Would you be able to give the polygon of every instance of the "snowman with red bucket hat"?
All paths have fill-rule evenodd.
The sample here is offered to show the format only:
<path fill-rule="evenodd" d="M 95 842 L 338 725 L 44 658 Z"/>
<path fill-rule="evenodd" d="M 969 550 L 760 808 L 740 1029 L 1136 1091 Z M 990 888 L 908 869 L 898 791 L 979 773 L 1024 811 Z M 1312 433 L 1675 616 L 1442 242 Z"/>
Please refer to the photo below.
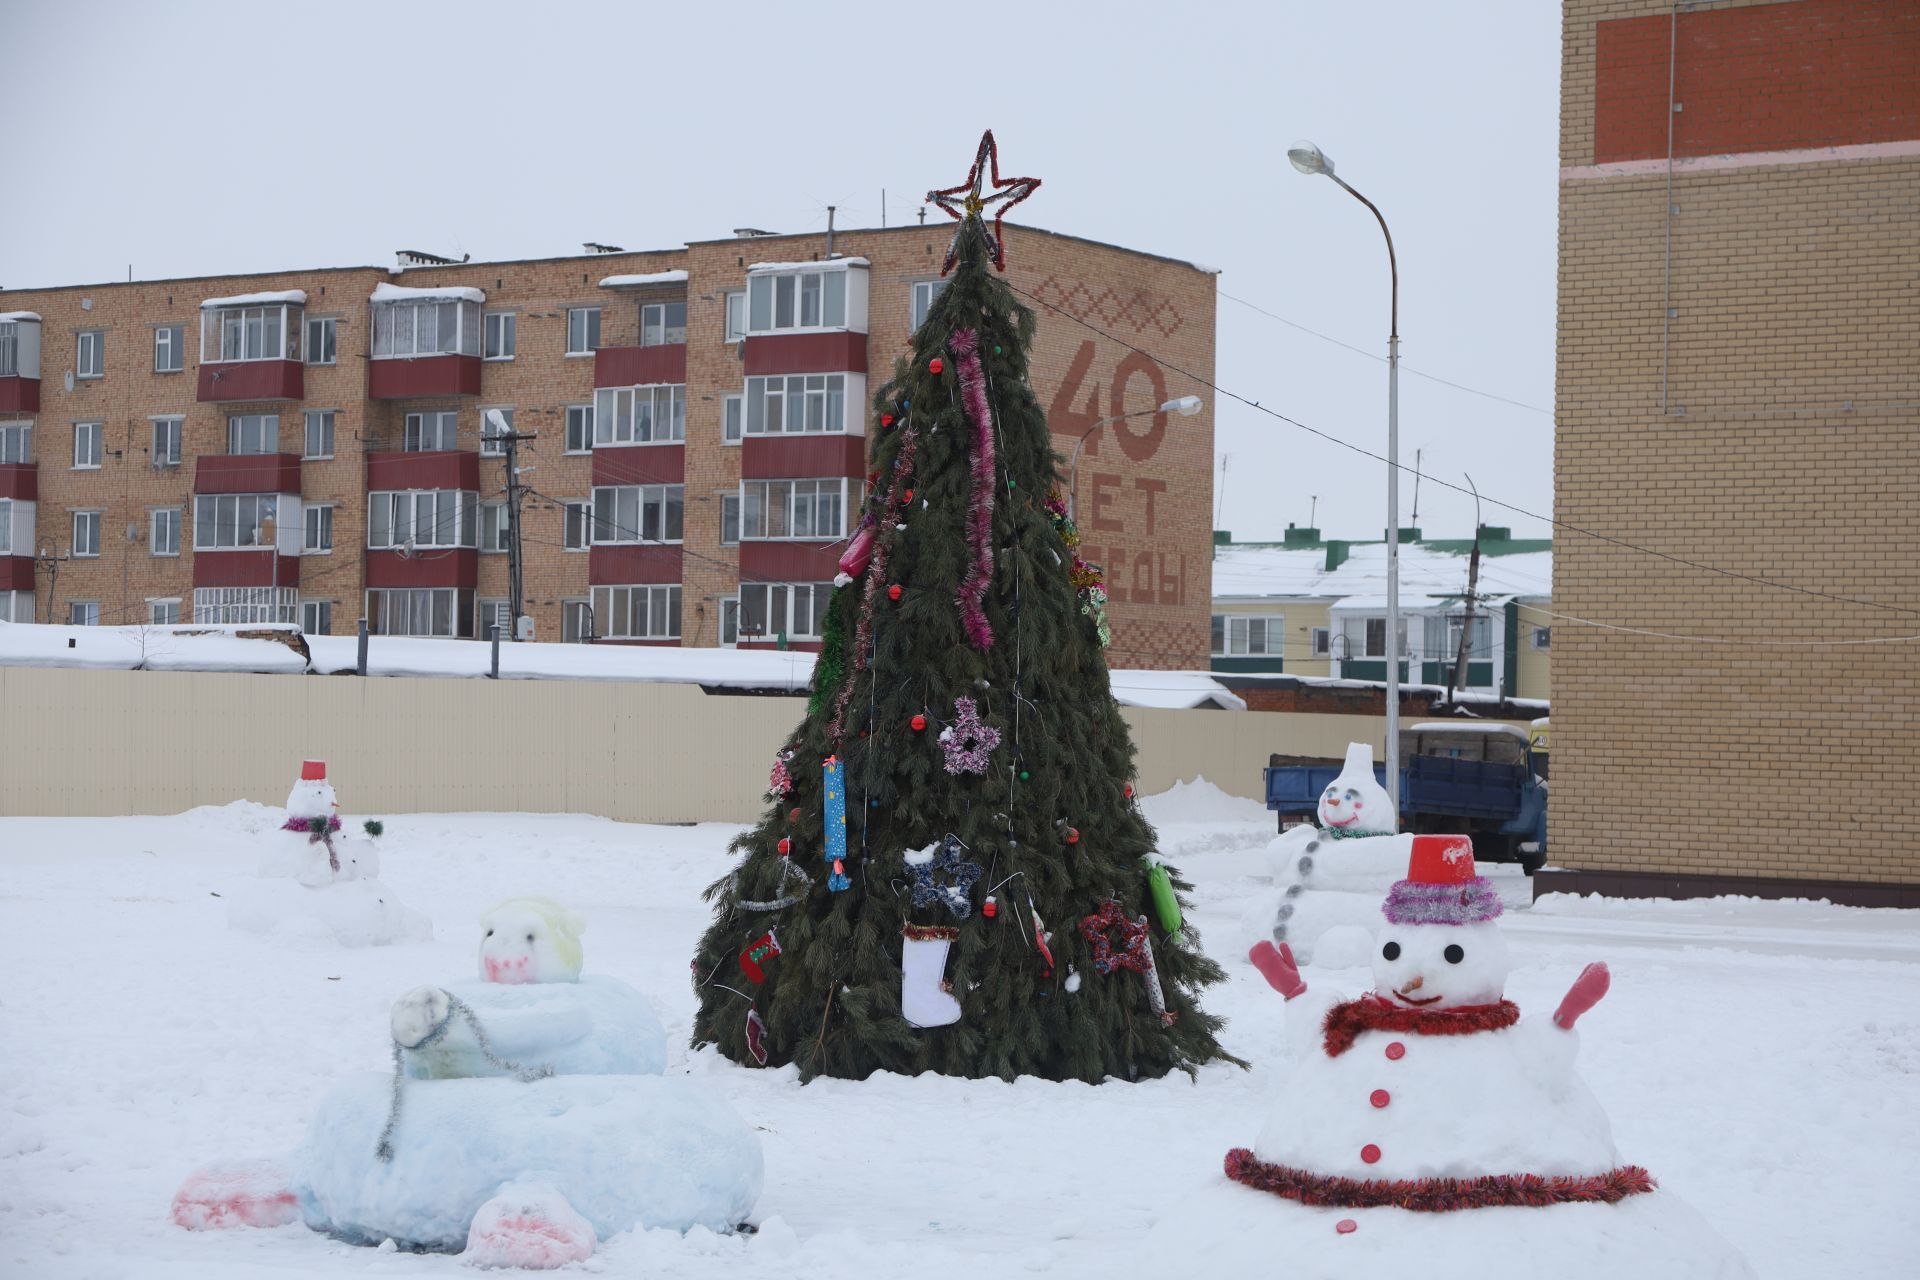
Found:
<path fill-rule="evenodd" d="M 1740 1255 L 1645 1169 L 1619 1158 L 1605 1109 L 1575 1070 L 1578 1021 L 1606 995 L 1611 977 L 1605 964 L 1588 964 L 1549 1017 L 1524 1017 L 1503 991 L 1510 968 L 1498 894 L 1477 872 L 1466 836 L 1414 836 L 1407 876 L 1391 886 L 1373 948 L 1374 991 L 1348 1001 L 1310 991 L 1286 943 L 1258 942 L 1248 958 L 1285 999 L 1295 1064 L 1253 1146 L 1229 1151 L 1224 1166 L 1231 1181 L 1269 1195 L 1263 1206 L 1240 1201 L 1239 1215 L 1273 1213 L 1286 1237 L 1267 1236 L 1295 1274 L 1388 1274 L 1366 1268 L 1403 1259 L 1424 1278 L 1485 1275 L 1490 1264 L 1519 1275 L 1532 1265 L 1557 1276 L 1695 1276 L 1726 1280 L 1752 1275 Z"/>

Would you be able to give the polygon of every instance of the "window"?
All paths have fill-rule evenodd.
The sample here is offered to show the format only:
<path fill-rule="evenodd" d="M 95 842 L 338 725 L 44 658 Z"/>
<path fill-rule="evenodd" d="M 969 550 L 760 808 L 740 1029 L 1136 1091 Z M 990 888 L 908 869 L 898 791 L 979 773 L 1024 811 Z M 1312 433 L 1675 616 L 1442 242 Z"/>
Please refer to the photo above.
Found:
<path fill-rule="evenodd" d="M 1470 638 L 1467 647 L 1470 659 L 1484 661 L 1492 656 L 1492 619 L 1483 613 L 1474 617 Z M 1446 620 L 1446 648 L 1442 654 L 1434 655 L 1449 661 L 1455 660 L 1460 649 L 1463 615 L 1451 615 Z M 1437 630 L 1429 625 L 1427 634 L 1432 635 Z"/>
<path fill-rule="evenodd" d="M 658 385 L 628 388 L 604 388 L 596 391 L 594 414 L 596 446 L 628 444 L 679 442 L 685 439 L 685 385 Z"/>
<path fill-rule="evenodd" d="M 948 282 L 945 278 L 935 280 L 914 282 L 911 286 L 910 303 L 912 328 L 916 330 L 924 323 L 934 301 L 943 293 Z"/>
<path fill-rule="evenodd" d="M 326 600 L 308 600 L 300 602 L 300 627 L 304 633 L 316 635 L 331 635 L 331 615 L 333 602 Z"/>
<path fill-rule="evenodd" d="M 480 355 L 481 345 L 479 303 L 467 300 L 434 298 L 426 300 L 373 303 L 374 358 L 407 358 L 445 354 Z"/>
<path fill-rule="evenodd" d="M 19 358 L 19 326 L 17 321 L 0 321 L 0 377 L 13 377 L 20 375 Z"/>
<path fill-rule="evenodd" d="M 846 428 L 847 374 L 808 374 L 747 378 L 745 434 L 844 432 Z"/>
<path fill-rule="evenodd" d="M 75 558 L 86 558 L 97 557 L 101 554 L 102 511 L 75 511 L 73 515 L 71 548 L 70 555 Z"/>
<path fill-rule="evenodd" d="M 0 423 L 0 463 L 25 463 L 31 461 L 31 440 L 32 424 L 26 422 Z"/>
<path fill-rule="evenodd" d="M 477 546 L 478 507 L 477 494 L 471 492 L 435 491 L 371 492 L 368 502 L 368 548 L 373 549 L 398 549 Z"/>
<path fill-rule="evenodd" d="M 719 643 L 723 646 L 736 646 L 739 639 L 739 601 L 737 597 L 720 599 L 718 615 Z"/>
<path fill-rule="evenodd" d="M 329 554 L 333 548 L 334 507 L 330 504 L 315 504 L 304 507 L 304 528 L 303 551 L 309 554 Z"/>
<path fill-rule="evenodd" d="M 300 358 L 299 341 L 303 311 L 299 305 L 276 303 L 266 305 L 208 308 L 202 310 L 201 358 L 203 362 L 236 362 Z"/>
<path fill-rule="evenodd" d="M 1284 619 L 1278 616 L 1266 617 L 1239 615 L 1212 615 L 1213 656 L 1245 656 L 1280 655 L 1283 649 L 1284 633 Z"/>
<path fill-rule="evenodd" d="M 1343 623 L 1346 657 L 1372 659 L 1385 658 L 1386 620 L 1382 617 L 1369 618 L 1348 618 Z M 1407 637 L 1407 621 L 1403 616 L 1398 627 L 1398 651 L 1403 661 L 1408 656 Z"/>
<path fill-rule="evenodd" d="M 505 456 L 506 446 L 500 435 L 513 431 L 514 410 L 510 408 L 489 408 L 481 411 L 481 456 L 492 457 Z M 496 414 L 501 421 L 495 423 Z"/>
<path fill-rule="evenodd" d="M 157 417 L 151 419 L 152 433 L 151 461 L 155 468 L 177 467 L 181 464 L 182 452 L 183 419 L 179 417 Z"/>
<path fill-rule="evenodd" d="M 1315 657 L 1329 657 L 1331 652 L 1330 635 L 1330 628 L 1320 627 L 1311 629 L 1311 655 Z"/>
<path fill-rule="evenodd" d="M 593 504 L 588 501 L 568 501 L 563 504 L 563 548 L 569 551 L 587 551 L 591 542 Z"/>
<path fill-rule="evenodd" d="M 484 332 L 483 358 L 492 361 L 512 360 L 516 353 L 517 317 L 513 312 L 490 312 L 483 316 Z"/>
<path fill-rule="evenodd" d="M 195 497 L 195 550 L 258 548 L 272 545 L 274 539 L 268 536 L 267 525 L 277 520 L 278 496 L 269 494 L 201 495 Z"/>
<path fill-rule="evenodd" d="M 746 332 L 747 309 L 746 302 L 747 296 L 744 291 L 732 291 L 724 294 L 725 310 L 724 342 L 735 343 L 745 338 Z"/>
<path fill-rule="evenodd" d="M 478 639 L 489 640 L 492 634 L 491 628 L 498 625 L 502 639 L 511 639 L 514 635 L 509 600 L 495 598 L 479 600 L 476 635 Z"/>
<path fill-rule="evenodd" d="M 1531 629 L 1531 647 L 1535 650 L 1550 650 L 1550 626 L 1536 626 Z"/>
<path fill-rule="evenodd" d="M 100 626 L 100 607 L 98 601 L 81 601 L 77 600 L 70 603 L 70 625 L 81 626 Z"/>
<path fill-rule="evenodd" d="M 739 493 L 730 493 L 720 497 L 720 543 L 724 546 L 734 546 L 740 542 L 740 522 L 741 500 Z"/>
<path fill-rule="evenodd" d="M 741 639 L 771 639 L 784 635 L 787 639 L 816 640 L 821 636 L 832 583 L 823 582 L 790 584 L 770 583 L 743 583 L 740 588 L 738 634 Z"/>
<path fill-rule="evenodd" d="M 197 588 L 194 593 L 193 616 L 196 623 L 227 624 L 293 623 L 296 619 L 297 589 L 289 587 L 225 587 L 221 588 Z"/>
<path fill-rule="evenodd" d="M 740 395 L 726 395 L 723 400 L 723 444 L 739 444 L 742 438 L 744 427 L 744 397 Z"/>
<path fill-rule="evenodd" d="M 677 585 L 598 587 L 593 590 L 593 611 L 599 636 L 612 639 L 678 639 L 681 632 L 681 587 Z"/>
<path fill-rule="evenodd" d="M 847 270 L 843 268 L 758 274 L 750 278 L 748 288 L 749 332 L 755 333 L 800 328 L 833 328 L 846 326 Z"/>
<path fill-rule="evenodd" d="M 309 319 L 306 323 L 306 364 L 318 366 L 331 366 L 337 363 L 337 318 L 327 317 Z"/>
<path fill-rule="evenodd" d="M 179 556 L 182 510 L 178 508 L 159 508 L 150 511 L 149 545 L 150 556 L 166 557 Z"/>
<path fill-rule="evenodd" d="M 154 373 L 169 373 L 183 371 L 183 355 L 184 325 L 158 326 L 154 330 Z"/>
<path fill-rule="evenodd" d="M 480 507 L 480 529 L 479 548 L 482 552 L 499 553 L 509 551 L 508 539 L 509 523 L 507 517 L 507 505 L 503 502 L 488 502 Z"/>
<path fill-rule="evenodd" d="M 14 505 L 14 499 L 0 499 L 0 556 L 12 555 Z M 4 598 L 0 598 L 0 621 L 10 620 L 11 615 L 5 608 Z"/>
<path fill-rule="evenodd" d="M 403 450 L 410 452 L 452 450 L 456 448 L 457 426 L 457 411 L 446 410 L 406 414 L 404 422 Z"/>
<path fill-rule="evenodd" d="M 681 542 L 683 535 L 684 489 L 682 485 L 596 487 L 593 494 L 594 527 L 592 540 L 597 544 L 653 542 Z"/>
<path fill-rule="evenodd" d="M 641 307 L 641 346 L 684 344 L 686 340 L 687 316 L 687 304 L 683 301 L 648 304 Z"/>
<path fill-rule="evenodd" d="M 471 588 L 429 588 L 425 589 L 376 589 L 367 591 L 367 614 L 369 631 L 374 634 L 404 636 L 430 636 L 471 638 L 474 634 L 474 597 Z"/>
<path fill-rule="evenodd" d="M 820 539 L 837 538 L 845 533 L 846 481 L 838 478 L 799 480 L 747 481 L 741 484 L 740 536 L 744 539 L 769 539 L 792 538 Z"/>
<path fill-rule="evenodd" d="M 102 377 L 104 372 L 104 348 L 105 332 L 100 330 L 78 332 L 76 347 L 76 377 L 85 379 Z"/>
<path fill-rule="evenodd" d="M 148 599 L 150 625 L 178 625 L 180 621 L 180 599 Z"/>
<path fill-rule="evenodd" d="M 562 600 L 562 641 L 568 643 L 590 643 L 593 639 L 593 619 L 591 603 L 585 599 Z"/>
<path fill-rule="evenodd" d="M 279 419 L 277 414 L 229 415 L 228 453 L 235 455 L 250 455 L 273 454 L 278 452 L 278 433 Z"/>
<path fill-rule="evenodd" d="M 73 465 L 74 469 L 94 469 L 102 466 L 104 424 L 100 422 L 84 422 L 74 424 Z"/>
<path fill-rule="evenodd" d="M 334 457 L 335 439 L 336 410 L 309 410 L 304 413 L 303 457 L 307 459 L 324 459 Z"/>
<path fill-rule="evenodd" d="M 590 451 L 593 445 L 594 418 L 592 404 L 566 406 L 565 449 L 566 453 L 585 453 Z"/>
<path fill-rule="evenodd" d="M 600 346 L 600 329 L 601 307 L 582 307 L 568 309 L 568 338 L 567 355 L 589 354 Z"/>

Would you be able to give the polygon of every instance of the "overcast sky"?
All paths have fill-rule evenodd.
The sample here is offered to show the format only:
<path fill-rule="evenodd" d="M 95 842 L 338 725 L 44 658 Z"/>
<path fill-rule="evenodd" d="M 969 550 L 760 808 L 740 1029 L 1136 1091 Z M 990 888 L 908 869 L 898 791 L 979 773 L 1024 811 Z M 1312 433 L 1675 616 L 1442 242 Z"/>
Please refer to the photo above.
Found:
<path fill-rule="evenodd" d="M 829 203 L 844 226 L 878 225 L 883 188 L 893 222 L 913 216 L 921 192 L 962 179 L 981 129 L 994 128 L 1006 171 L 1045 179 L 1020 221 L 1219 267 L 1221 292 L 1368 352 L 1385 352 L 1389 285 L 1383 243 L 1370 214 L 1328 180 L 1295 174 L 1284 155 L 1294 138 L 1313 138 L 1389 218 L 1402 266 L 1401 458 L 1455 484 L 1470 472 L 1482 493 L 1543 514 L 1551 509 L 1559 7 L 1536 0 L 1474 4 L 1281 2 L 933 4 L 328 3 L 304 6 L 0 0 L 0 69 L 14 150 L 0 216 L 0 285 L 19 286 L 220 273 L 390 261 L 400 246 L 491 259 L 575 253 L 583 240 L 663 248 L 753 225 L 790 233 L 823 228 Z M 1222 526 L 1247 539 L 1316 520 L 1332 536 L 1377 537 L 1385 519 L 1385 467 L 1224 399 L 1217 414 L 1216 477 L 1225 462 Z M 1223 387 L 1338 437 L 1384 452 L 1386 367 L 1221 297 L 1216 377 Z M 1422 483 L 1418 518 L 1430 537 L 1470 532 L 1472 500 Z M 1483 518 L 1537 537 L 1546 526 L 1489 505 Z M 1497 394 L 1534 411 L 1442 386 L 1411 369 Z"/>

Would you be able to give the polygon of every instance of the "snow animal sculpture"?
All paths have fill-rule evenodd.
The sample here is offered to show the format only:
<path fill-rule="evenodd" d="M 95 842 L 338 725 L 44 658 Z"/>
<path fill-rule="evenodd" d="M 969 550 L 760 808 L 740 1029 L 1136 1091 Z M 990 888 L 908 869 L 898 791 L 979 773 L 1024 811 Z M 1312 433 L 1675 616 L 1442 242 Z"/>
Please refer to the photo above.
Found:
<path fill-rule="evenodd" d="M 1605 964 L 1587 965 L 1549 1019 L 1525 1018 L 1503 994 L 1510 961 L 1497 919 L 1503 909 L 1491 884 L 1477 875 L 1467 837 L 1418 835 L 1405 877 L 1388 892 L 1372 957 L 1375 991 L 1352 1001 L 1311 996 L 1287 945 L 1256 944 L 1250 958 L 1286 1001 L 1296 1064 L 1253 1148 L 1229 1152 L 1225 1171 L 1234 1182 L 1276 1195 L 1285 1257 L 1304 1274 L 1331 1274 L 1336 1266 L 1365 1273 L 1398 1259 L 1424 1276 L 1451 1275 L 1455 1259 L 1471 1259 L 1468 1275 L 1484 1272 L 1492 1248 L 1515 1274 L 1700 1276 L 1729 1280 L 1751 1274 L 1737 1252 L 1641 1167 L 1621 1163 L 1604 1109 L 1574 1069 L 1577 1020 L 1606 994 L 1610 979 Z"/>
<path fill-rule="evenodd" d="M 758 1141 L 730 1107 L 692 1080 L 665 1077 L 666 1035 L 643 996 L 618 979 L 581 975 L 580 920 L 546 899 L 514 899 L 487 913 L 479 954 L 480 971 L 497 979 L 418 988 L 397 1000 L 390 1014 L 395 1074 L 364 1073 L 343 1079 L 323 1098 L 290 1165 L 253 1162 L 210 1166 L 191 1175 L 174 1200 L 174 1221 L 186 1227 L 277 1225 L 296 1213 L 312 1228 L 353 1243 L 456 1253 L 479 1265 L 548 1268 L 585 1258 L 609 1235 L 636 1227 L 730 1231 L 746 1219 L 759 1195 L 763 1163 Z"/>

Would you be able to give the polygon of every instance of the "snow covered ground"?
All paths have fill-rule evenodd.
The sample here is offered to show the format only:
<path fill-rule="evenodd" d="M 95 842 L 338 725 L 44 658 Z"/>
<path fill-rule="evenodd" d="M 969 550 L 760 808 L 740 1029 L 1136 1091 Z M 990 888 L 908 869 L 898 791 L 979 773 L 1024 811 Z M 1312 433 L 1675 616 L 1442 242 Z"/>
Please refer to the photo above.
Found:
<path fill-rule="evenodd" d="M 224 896 L 250 875 L 280 811 L 243 802 L 162 818 L 0 820 L 0 1276 L 146 1279 L 470 1275 L 452 1258 L 350 1248 L 299 1228 L 188 1234 L 168 1221 L 169 1199 L 188 1170 L 208 1159 L 288 1152 L 324 1090 L 345 1071 L 387 1068 L 387 1006 L 404 989 L 471 975 L 480 911 L 517 892 L 550 893 L 587 915 L 586 970 L 629 979 L 653 999 L 674 1044 L 668 1072 L 700 1076 L 761 1131 L 767 1180 L 754 1237 L 628 1235 L 611 1240 L 584 1269 L 604 1275 L 954 1276 L 1034 1272 L 1110 1277 L 1140 1274 L 1138 1250 L 1155 1219 L 1221 1179 L 1222 1154 L 1258 1133 L 1283 1062 L 1282 1003 L 1240 956 L 1222 955 L 1232 978 L 1208 1003 L 1230 1019 L 1226 1044 L 1255 1065 L 1136 1085 L 970 1082 L 928 1077 L 798 1085 L 791 1072 L 752 1072 L 684 1047 L 692 1010 L 687 959 L 708 916 L 697 891 L 725 868 L 730 827 L 635 827 L 582 816 L 389 815 L 382 878 L 434 922 L 435 941 L 357 950 L 229 931 Z M 1612 1116 L 1618 1145 L 1738 1243 L 1762 1276 L 1909 1277 L 1920 1267 L 1911 1208 L 1920 1177 L 1920 914 L 1800 903 L 1628 903 L 1556 898 L 1506 916 L 1515 965 L 1508 993 L 1527 1011 L 1551 1007 L 1587 960 L 1609 961 L 1614 990 L 1582 1023 L 1582 1072 Z M 1246 898 L 1260 887 L 1271 817 L 1259 805 L 1194 785 L 1146 801 L 1169 857 L 1198 884 L 1196 924 L 1223 947 Z M 1286 1253 L 1251 1202 L 1244 1223 L 1266 1276 L 1284 1273 Z M 1308 970 L 1309 982 L 1360 992 L 1365 972 Z"/>

